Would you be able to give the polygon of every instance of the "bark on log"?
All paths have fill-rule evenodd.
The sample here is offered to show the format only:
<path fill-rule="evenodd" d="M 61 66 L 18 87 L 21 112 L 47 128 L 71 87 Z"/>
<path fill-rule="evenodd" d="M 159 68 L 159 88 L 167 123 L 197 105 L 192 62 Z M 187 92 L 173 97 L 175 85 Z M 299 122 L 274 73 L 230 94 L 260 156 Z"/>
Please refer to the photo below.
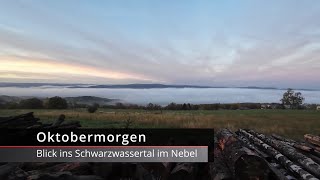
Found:
<path fill-rule="evenodd" d="M 285 143 L 299 150 L 303 150 L 301 151 L 307 152 L 317 157 L 320 157 L 320 148 L 318 148 L 310 144 L 308 144 L 304 142 L 297 142 L 291 139 L 285 138 L 278 135 L 273 134 L 272 137 L 283 142 L 284 143 Z"/>
<path fill-rule="evenodd" d="M 64 121 L 65 119 L 65 115 L 63 114 L 62 113 L 59 117 L 52 125 L 54 127 L 61 125 Z"/>
<path fill-rule="evenodd" d="M 272 157 L 262 151 L 260 151 L 257 147 L 250 143 L 249 139 L 245 138 L 247 137 L 241 136 L 237 136 L 238 139 L 244 143 L 242 144 L 245 144 L 248 148 L 252 150 L 262 157 L 267 160 L 271 158 Z"/>
<path fill-rule="evenodd" d="M 54 123 L 50 124 L 42 124 L 39 120 L 39 119 L 34 117 L 32 112 L 24 114 L 22 114 L 17 116 L 9 117 L 0 117 L 0 128 L 24 128 L 28 129 L 39 128 L 65 128 L 63 129 L 70 128 L 76 128 L 81 127 L 81 125 L 79 121 L 75 121 L 65 122 L 65 115 L 60 115 L 59 117 Z"/>
<path fill-rule="evenodd" d="M 292 174 L 290 171 L 286 170 L 283 166 L 276 162 L 272 162 L 271 164 L 270 162 L 270 165 L 275 172 L 280 173 L 279 177 L 281 177 L 285 180 L 296 180 L 296 179 Z"/>
<path fill-rule="evenodd" d="M 214 145 L 212 154 L 209 155 L 213 156 L 214 160 L 212 163 L 209 163 L 209 174 L 211 178 L 209 179 L 214 180 L 231 180 L 233 179 L 232 174 L 230 170 L 227 166 L 224 159 L 223 158 L 222 152 L 218 144 L 218 141 L 216 135 L 214 137 Z M 210 151 L 209 153 L 211 153 Z"/>
<path fill-rule="evenodd" d="M 306 156 L 301 153 L 297 152 L 293 147 L 288 145 L 288 144 L 282 142 L 266 136 L 264 134 L 258 133 L 252 130 L 249 131 L 249 132 L 263 141 L 270 145 L 289 158 L 297 162 L 309 172 L 315 176 L 315 177 L 320 178 L 320 165 L 312 160 L 312 159 Z"/>
<path fill-rule="evenodd" d="M 79 121 L 69 121 L 71 122 L 64 123 L 58 126 L 57 128 L 63 129 L 61 128 L 65 129 L 69 129 L 70 127 L 70 129 L 77 128 L 81 127 L 81 125 Z"/>
<path fill-rule="evenodd" d="M 316 156 L 313 155 L 313 154 L 306 152 L 301 152 L 303 153 L 307 156 L 312 159 L 317 163 L 320 164 L 320 158 Z"/>
<path fill-rule="evenodd" d="M 278 140 L 289 143 L 297 143 L 297 142 L 291 139 L 286 138 L 275 134 L 272 134 L 272 137 Z"/>
<path fill-rule="evenodd" d="M 251 141 L 244 136 L 238 135 L 238 139 L 242 141 L 247 147 L 254 151 L 259 155 L 265 159 L 269 167 L 276 177 L 280 180 L 287 180 L 289 176 L 290 177 L 291 177 L 287 172 L 281 171 L 276 167 L 275 168 L 275 163 L 269 163 L 272 161 L 272 157 L 269 155 L 260 150 L 258 150 L 260 149 L 253 144 L 249 142 Z M 278 163 L 277 165 L 279 165 Z"/>
<path fill-rule="evenodd" d="M 318 136 L 316 136 L 311 134 L 307 134 L 305 135 L 304 136 L 304 137 L 306 141 L 311 143 L 312 144 L 320 147 L 320 137 Z"/>
<path fill-rule="evenodd" d="M 233 179 L 232 174 L 230 170 L 226 165 L 221 152 L 220 148 L 216 147 L 214 149 L 214 162 L 210 163 L 209 168 L 209 172 L 211 179 L 212 180 L 231 180 Z"/>
<path fill-rule="evenodd" d="M 195 171 L 195 163 L 177 163 L 174 167 L 170 173 L 168 177 L 168 180 L 195 180 L 197 179 L 193 176 L 196 174 Z"/>
<path fill-rule="evenodd" d="M 292 146 L 298 149 L 309 153 L 319 158 L 320 158 L 320 152 L 315 149 L 314 148 L 304 144 L 295 144 Z"/>
<path fill-rule="evenodd" d="M 81 125 L 79 121 L 69 121 L 71 122 L 66 122 L 58 125 L 56 126 L 51 125 L 53 126 L 46 126 L 42 128 L 48 129 L 52 129 L 56 128 L 61 129 L 70 129 L 68 128 L 72 129 L 76 128 L 81 127 Z"/>
<path fill-rule="evenodd" d="M 19 119 L 24 119 L 29 117 L 34 118 L 33 113 L 34 112 L 28 112 L 30 113 L 22 114 L 17 116 L 7 117 L 0 117 L 0 124 L 6 123 L 12 121 Z"/>
<path fill-rule="evenodd" d="M 0 117 L 0 128 L 26 128 L 34 125 L 39 124 L 39 120 L 38 118 L 34 118 L 33 113 L 34 112 L 29 112 L 31 113 L 28 113 L 16 116 L 10 117 Z"/>
<path fill-rule="evenodd" d="M 139 163 L 145 170 L 149 172 L 149 174 L 156 179 L 168 179 L 171 174 L 171 172 L 175 167 L 178 164 L 171 162 L 164 162 L 160 163 Z"/>
<path fill-rule="evenodd" d="M 248 132 L 244 130 L 240 129 L 239 132 L 240 133 L 250 139 L 253 144 L 254 142 L 254 144 L 262 149 L 264 149 L 266 153 L 273 157 L 284 167 L 288 170 L 292 172 L 297 178 L 305 180 L 317 180 L 318 178 L 306 171 L 298 165 L 293 162 L 281 153 L 274 148 L 264 142 L 260 139 L 256 137 Z"/>
<path fill-rule="evenodd" d="M 227 165 L 230 169 L 233 175 L 237 179 L 250 179 L 254 178 L 259 179 L 267 179 L 271 172 L 265 160 L 259 156 L 254 152 L 243 145 L 243 144 L 240 140 L 236 138 L 236 135 L 227 129 L 223 129 L 217 134 L 218 142 L 218 146 L 221 150 L 223 156 L 226 161 Z"/>
<path fill-rule="evenodd" d="M 113 163 L 93 163 L 91 164 L 92 166 L 93 174 L 97 176 L 102 177 L 104 179 L 108 179 L 108 178 L 112 172 L 113 168 Z"/>

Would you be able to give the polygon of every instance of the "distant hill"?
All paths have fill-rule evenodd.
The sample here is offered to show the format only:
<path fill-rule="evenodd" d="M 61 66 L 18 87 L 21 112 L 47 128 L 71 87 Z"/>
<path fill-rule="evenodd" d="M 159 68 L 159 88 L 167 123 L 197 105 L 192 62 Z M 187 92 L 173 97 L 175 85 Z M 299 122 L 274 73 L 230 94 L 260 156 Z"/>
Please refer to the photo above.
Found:
<path fill-rule="evenodd" d="M 246 87 L 238 87 L 236 88 L 247 89 L 271 89 L 278 90 L 276 89 L 280 90 L 284 90 L 282 88 L 268 87 L 262 87 L 252 86 L 248 86 Z"/>
<path fill-rule="evenodd" d="M 139 89 L 144 89 L 161 88 L 213 88 L 210 86 L 204 86 L 186 85 L 173 85 L 155 84 L 126 84 L 122 85 L 93 85 L 88 87 L 91 88 L 122 88 Z"/>
<path fill-rule="evenodd" d="M 0 104 L 3 104 L 11 102 L 19 102 L 23 99 L 25 98 L 21 97 L 9 96 L 4 95 L 0 95 Z"/>
<path fill-rule="evenodd" d="M 121 100 L 113 99 L 103 98 L 92 96 L 79 96 L 77 97 L 65 97 L 66 100 L 70 103 L 83 104 L 87 105 L 91 105 L 95 103 L 98 103 L 100 105 L 107 105 L 114 104 L 120 101 Z"/>
<path fill-rule="evenodd" d="M 96 103 L 100 104 L 101 105 L 111 105 L 121 101 L 116 99 L 103 98 L 92 96 L 79 96 L 77 97 L 67 97 L 63 98 L 66 99 L 68 103 L 72 104 L 76 103 L 77 104 L 90 105 Z M 0 104 L 4 104 L 9 102 L 13 102 L 18 103 L 22 100 L 24 99 L 33 98 L 33 97 L 22 97 L 12 96 L 0 95 Z M 34 97 L 42 100 L 44 100 L 47 98 L 39 97 Z"/>
<path fill-rule="evenodd" d="M 14 83 L 4 82 L 0 82 L 0 87 L 18 87 L 23 88 L 34 87 L 51 86 L 80 86 L 83 84 L 68 84 L 52 83 Z"/>
<path fill-rule="evenodd" d="M 69 88 L 96 88 L 117 89 L 145 89 L 166 88 L 229 88 L 250 89 L 260 89 L 281 90 L 286 90 L 287 88 L 266 87 L 250 86 L 238 87 L 216 86 L 209 86 L 187 85 L 177 85 L 155 84 L 114 84 L 108 85 L 86 84 L 73 84 L 51 83 L 9 83 L 5 82 L 1 83 L 0 81 L 0 88 L 3 87 L 8 87 L 29 88 L 33 87 L 46 88 L 62 87 Z M 319 89 L 294 88 L 291 88 L 295 90 L 315 91 L 319 91 Z"/>
<path fill-rule="evenodd" d="M 59 87 L 78 88 L 114 88 L 114 89 L 118 88 L 122 88 L 141 89 L 162 88 L 214 88 L 211 86 L 206 86 L 186 85 L 174 85 L 154 84 L 130 84 L 110 85 L 103 85 L 83 84 L 70 84 L 50 83 L 5 83 L 7 82 L 3 83 L 0 82 L 0 87 L 17 87 L 21 88 L 36 87 Z M 219 87 L 214 87 L 217 88 Z"/>

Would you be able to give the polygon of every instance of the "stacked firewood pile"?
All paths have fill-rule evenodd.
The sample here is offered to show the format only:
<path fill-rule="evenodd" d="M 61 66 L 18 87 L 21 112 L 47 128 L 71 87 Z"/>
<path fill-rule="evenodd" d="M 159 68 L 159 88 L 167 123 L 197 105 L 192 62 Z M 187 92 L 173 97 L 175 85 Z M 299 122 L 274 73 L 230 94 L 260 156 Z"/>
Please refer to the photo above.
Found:
<path fill-rule="evenodd" d="M 0 128 L 27 128 L 25 129 L 32 128 L 76 128 L 81 127 L 80 122 L 78 121 L 73 121 L 65 122 L 65 115 L 60 115 L 58 119 L 55 122 L 46 124 L 47 123 L 41 123 L 39 118 L 35 118 L 32 111 L 28 113 L 16 116 L 8 117 L 0 117 Z"/>
<path fill-rule="evenodd" d="M 13 180 L 101 180 L 105 179 L 112 180 L 213 180 L 241 179 L 278 180 L 292 180 L 296 179 L 313 180 L 320 179 L 320 137 L 315 135 L 307 134 L 304 137 L 304 141 L 296 141 L 276 135 L 267 135 L 251 130 L 240 129 L 236 132 L 226 129 L 222 129 L 213 136 L 214 146 L 209 155 L 214 157 L 214 162 L 210 163 L 94 163 L 86 162 L 64 163 L 0 163 L 0 180 L 4 179 Z M 76 128 L 80 127 L 80 122 L 65 122 L 65 115 L 61 115 L 55 122 L 46 124 L 41 122 L 33 116 L 33 112 L 13 117 L 0 118 L 0 127 L 41 128 Z"/>
<path fill-rule="evenodd" d="M 308 134 L 304 135 L 305 141 L 300 141 L 300 142 L 285 138 L 274 134 L 270 136 L 250 130 L 239 129 L 235 134 L 226 128 L 217 133 L 216 135 L 214 153 L 215 161 L 210 166 L 211 179 L 281 179 L 296 179 L 313 180 L 320 179 L 320 137 Z"/>
<path fill-rule="evenodd" d="M 36 118 L 33 116 L 33 112 L 31 112 L 29 113 L 16 116 L 8 117 L 0 117 L 0 128 L 27 128 L 31 126 L 37 125 L 41 125 L 43 123 L 40 123 L 38 118 Z"/>

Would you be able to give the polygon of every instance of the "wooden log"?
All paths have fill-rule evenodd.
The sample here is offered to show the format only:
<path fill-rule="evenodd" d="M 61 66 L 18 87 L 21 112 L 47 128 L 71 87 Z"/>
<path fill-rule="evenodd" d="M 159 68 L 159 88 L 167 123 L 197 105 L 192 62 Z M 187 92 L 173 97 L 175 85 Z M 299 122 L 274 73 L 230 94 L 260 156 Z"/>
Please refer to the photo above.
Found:
<path fill-rule="evenodd" d="M 266 179 L 271 172 L 265 160 L 248 148 L 244 146 L 240 140 L 236 138 L 236 135 L 227 129 L 223 129 L 217 133 L 218 142 L 218 146 L 221 150 L 223 156 L 234 177 L 241 179 Z"/>
<path fill-rule="evenodd" d="M 319 158 L 320 158 L 320 152 L 312 147 L 309 146 L 305 144 L 293 144 L 293 148 L 294 147 L 297 149 L 301 150 L 305 152 L 307 152 Z"/>
<path fill-rule="evenodd" d="M 213 152 L 209 152 L 211 157 L 212 155 L 214 160 L 212 163 L 209 163 L 209 170 L 210 179 L 213 180 L 232 180 L 233 178 L 232 174 L 230 170 L 227 166 L 223 157 L 222 152 L 218 144 L 218 140 L 216 136 L 217 135 L 214 135 Z"/>
<path fill-rule="evenodd" d="M 302 153 L 313 160 L 317 163 L 320 164 L 320 158 L 310 153 L 303 151 L 301 151 Z"/>
<path fill-rule="evenodd" d="M 283 166 L 278 163 L 274 161 L 275 162 L 270 163 L 271 168 L 277 173 L 278 173 L 280 174 L 276 174 L 284 180 L 296 180 L 296 179 L 290 171 L 286 170 Z"/>
<path fill-rule="evenodd" d="M 11 123 L 11 122 L 24 120 L 25 121 L 32 121 L 34 122 L 39 120 L 39 119 L 34 117 L 33 114 L 33 112 L 30 112 L 28 113 L 16 116 L 10 117 L 9 117 L 4 121 L 0 122 L 3 123 Z"/>
<path fill-rule="evenodd" d="M 108 179 L 114 170 L 115 169 L 114 166 L 115 163 L 91 163 L 92 168 L 94 176 L 95 175 L 101 177 L 104 179 Z"/>
<path fill-rule="evenodd" d="M 307 171 L 305 171 L 302 167 L 298 165 L 293 162 L 280 152 L 278 151 L 274 148 L 267 144 L 263 141 L 245 130 L 241 129 L 238 131 L 244 136 L 251 140 L 251 142 L 255 144 L 257 146 L 262 149 L 264 149 L 264 153 L 265 152 L 271 156 L 284 167 L 295 175 L 297 178 L 305 180 L 317 180 L 318 178 L 311 174 Z"/>
<path fill-rule="evenodd" d="M 58 119 L 54 122 L 52 126 L 57 126 L 61 125 L 64 121 L 65 119 L 65 115 L 63 114 L 61 114 Z"/>
<path fill-rule="evenodd" d="M 320 137 L 318 136 L 316 136 L 311 134 L 307 134 L 305 135 L 304 136 L 304 137 L 306 141 L 311 143 L 312 144 L 320 147 Z"/>
<path fill-rule="evenodd" d="M 29 174 L 20 168 L 16 168 L 14 172 L 10 174 L 7 178 L 7 180 L 26 180 L 29 175 Z"/>
<path fill-rule="evenodd" d="M 227 166 L 223 158 L 223 156 L 220 148 L 216 147 L 214 149 L 214 162 L 210 163 L 209 166 L 209 173 L 211 178 L 209 179 L 214 180 L 229 180 L 233 179 L 233 178 L 232 174 L 230 170 Z"/>
<path fill-rule="evenodd" d="M 320 147 L 312 144 L 308 142 L 304 142 L 306 143 L 302 143 L 308 146 L 309 147 L 310 147 L 316 151 L 320 152 Z"/>
<path fill-rule="evenodd" d="M 69 121 L 71 122 L 64 123 L 58 126 L 57 128 L 62 128 L 66 129 L 71 128 L 69 129 L 81 127 L 81 125 L 79 121 Z"/>
<path fill-rule="evenodd" d="M 297 142 L 291 139 L 286 138 L 275 134 L 272 134 L 272 137 L 278 140 L 289 143 L 297 143 Z"/>
<path fill-rule="evenodd" d="M 195 174 L 196 176 L 195 169 L 195 163 L 176 163 L 174 167 L 170 173 L 168 177 L 168 180 L 194 180 L 196 179 Z"/>
<path fill-rule="evenodd" d="M 258 147 L 251 143 L 249 139 L 248 140 L 245 136 L 237 135 L 238 139 L 242 141 L 247 147 L 254 151 L 258 154 L 265 159 L 269 167 L 274 174 L 277 178 L 277 179 L 281 180 L 285 180 L 289 179 L 286 177 L 291 177 L 287 172 L 285 173 L 274 166 L 275 163 L 269 163 L 272 161 L 272 157 L 269 155 L 260 150 L 259 149 Z"/>
<path fill-rule="evenodd" d="M 25 128 L 38 124 L 37 122 L 33 122 L 21 120 L 22 121 L 14 121 L 16 122 L 2 124 L 1 127 L 12 128 Z"/>
<path fill-rule="evenodd" d="M 258 148 L 254 145 L 250 143 L 249 139 L 248 139 L 244 136 L 238 135 L 240 136 L 237 136 L 238 139 L 243 142 L 243 144 L 247 146 L 247 147 L 255 152 L 260 156 L 267 160 L 272 157 L 270 157 L 270 156 L 262 151 L 258 150 L 260 149 Z"/>
<path fill-rule="evenodd" d="M 43 128 L 56 128 L 60 126 L 61 124 L 62 126 L 62 124 L 65 120 L 65 115 L 63 114 L 61 114 L 55 122 L 54 122 L 50 125 L 44 125 Z"/>
<path fill-rule="evenodd" d="M 34 112 L 30 112 L 30 113 L 20 115 L 11 117 L 1 117 L 0 120 L 0 127 L 5 128 L 25 128 L 29 126 L 36 125 L 34 124 L 39 124 L 39 120 L 38 118 L 34 118 L 33 113 Z"/>
<path fill-rule="evenodd" d="M 140 169 L 140 174 L 141 176 L 141 168 L 145 169 L 143 170 L 142 171 L 145 171 L 145 176 L 147 173 L 151 173 L 152 174 L 148 176 L 152 176 L 156 179 L 168 179 L 171 170 L 175 164 L 173 163 L 168 162 L 164 163 L 137 163 Z"/>
<path fill-rule="evenodd" d="M 320 148 L 318 148 L 310 144 L 309 144 L 302 142 L 297 142 L 291 139 L 285 138 L 278 135 L 274 135 L 274 134 L 271 136 L 277 140 L 282 141 L 282 142 L 295 148 L 302 151 L 307 152 L 317 157 L 320 157 Z"/>
<path fill-rule="evenodd" d="M 81 127 L 81 125 L 79 121 L 72 121 L 68 122 L 65 122 L 56 126 L 46 126 L 42 128 L 50 129 L 55 128 L 64 129 L 68 129 L 68 128 L 72 129 L 76 128 Z"/>
<path fill-rule="evenodd" d="M 135 163 L 112 163 L 112 169 L 109 176 L 105 179 L 128 179 L 134 177 L 135 173 L 137 168 Z M 105 169 L 102 170 L 105 171 Z"/>
<path fill-rule="evenodd" d="M 312 159 L 306 156 L 301 153 L 297 152 L 292 146 L 287 145 L 287 144 L 277 140 L 270 138 L 263 134 L 255 132 L 256 131 L 250 130 L 249 133 L 250 133 L 257 137 L 271 146 L 276 149 L 283 154 L 289 158 L 297 162 L 304 168 L 309 172 L 315 176 L 315 177 L 320 178 L 320 165 L 312 160 Z"/>
<path fill-rule="evenodd" d="M 30 113 L 22 114 L 17 116 L 7 117 L 1 117 L 0 120 L 0 124 L 6 123 L 7 122 L 13 121 L 17 119 L 23 119 L 27 117 L 29 117 L 34 118 L 33 113 L 34 112 L 28 112 Z"/>
<path fill-rule="evenodd" d="M 63 129 L 70 128 L 76 128 L 81 127 L 81 125 L 79 121 L 73 121 L 65 122 L 65 115 L 61 114 L 57 120 L 54 123 L 50 124 L 42 124 L 40 121 L 39 123 L 39 119 L 34 117 L 32 112 L 29 113 L 11 117 L 1 117 L 0 120 L 0 129 L 1 127 L 10 128 L 25 128 L 29 129 L 38 128 L 65 128 Z"/>

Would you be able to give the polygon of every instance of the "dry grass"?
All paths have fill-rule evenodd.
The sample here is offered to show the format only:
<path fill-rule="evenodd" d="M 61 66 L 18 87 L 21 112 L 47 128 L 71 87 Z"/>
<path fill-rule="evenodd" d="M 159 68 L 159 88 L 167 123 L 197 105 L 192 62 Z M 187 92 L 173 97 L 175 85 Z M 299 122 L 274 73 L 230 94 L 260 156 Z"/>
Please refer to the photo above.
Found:
<path fill-rule="evenodd" d="M 229 128 L 233 130 L 244 128 L 254 129 L 264 133 L 275 133 L 296 139 L 302 138 L 305 133 L 320 134 L 320 111 L 288 110 L 246 110 L 242 111 L 238 110 L 201 111 L 165 111 L 161 114 L 160 112 L 150 112 L 139 110 L 113 110 L 99 109 L 99 112 L 91 114 L 84 109 L 77 109 L 75 110 L 0 110 L 0 116 L 14 115 L 31 111 L 35 111 L 35 116 L 40 118 L 43 121 L 52 121 L 57 118 L 59 114 L 65 114 L 68 120 L 80 120 L 84 127 L 103 128 L 118 128 L 125 127 L 127 119 L 131 119 L 133 122 L 132 128 L 213 128 L 217 129 L 224 128 Z"/>

